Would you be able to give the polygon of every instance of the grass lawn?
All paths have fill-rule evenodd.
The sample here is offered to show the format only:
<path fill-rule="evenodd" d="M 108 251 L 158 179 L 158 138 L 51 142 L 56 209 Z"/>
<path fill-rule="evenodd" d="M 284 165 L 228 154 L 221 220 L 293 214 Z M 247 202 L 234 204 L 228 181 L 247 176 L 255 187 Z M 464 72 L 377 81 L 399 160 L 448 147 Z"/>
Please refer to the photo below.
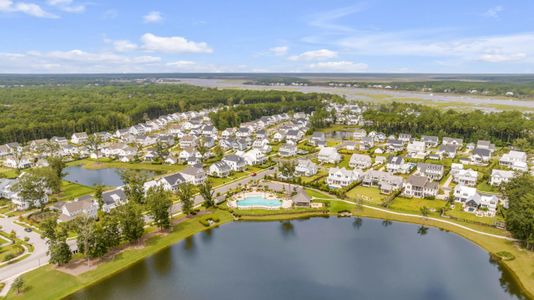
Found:
<path fill-rule="evenodd" d="M 135 163 L 125 163 L 116 161 L 104 160 L 100 160 L 84 159 L 82 160 L 74 161 L 67 164 L 69 166 L 76 166 L 81 165 L 87 169 L 101 169 L 110 168 L 129 169 L 144 170 L 160 172 L 169 173 L 181 171 L 187 167 L 186 165 L 178 165 L 158 164 L 154 164 L 145 162 Z"/>
<path fill-rule="evenodd" d="M 94 188 L 67 181 L 62 181 L 61 190 L 62 191 L 58 194 L 53 196 L 56 196 L 58 201 L 60 201 L 71 200 L 84 195 L 93 193 L 94 192 Z"/>
<path fill-rule="evenodd" d="M 0 178 L 8 178 L 12 179 L 18 177 L 18 173 L 16 169 L 8 168 L 4 167 L 0 167 Z"/>
<path fill-rule="evenodd" d="M 335 197 L 325 193 L 316 190 L 308 189 L 310 188 L 305 188 L 305 191 L 307 195 L 313 198 L 333 199 L 335 199 Z"/>
<path fill-rule="evenodd" d="M 426 207 L 430 209 L 435 209 L 439 213 L 439 208 L 445 207 L 447 201 L 439 200 L 430 200 L 417 198 L 413 198 L 409 199 L 410 198 L 396 197 L 392 203 L 389 208 L 396 210 L 414 213 L 416 214 L 420 213 L 420 209 L 423 207 Z"/>
<path fill-rule="evenodd" d="M 447 215 L 463 220 L 487 224 L 489 225 L 493 225 L 497 221 L 496 217 L 479 217 L 474 214 L 463 211 L 463 208 L 461 204 L 457 203 L 456 202 L 454 209 L 452 209 L 446 212 L 446 216 Z"/>
<path fill-rule="evenodd" d="M 10 260 L 20 255 L 24 252 L 24 248 L 22 246 L 15 244 L 11 244 L 9 245 L 0 247 L 0 262 L 4 262 L 8 260 Z M 2 238 L 2 242 L 4 241 Z"/>
<path fill-rule="evenodd" d="M 302 177 L 301 176 L 302 182 L 307 183 L 314 181 L 319 178 L 326 176 L 328 173 L 324 171 L 319 171 L 316 175 L 310 176 L 309 177 L 303 176 Z"/>
<path fill-rule="evenodd" d="M 369 202 L 375 204 L 381 204 L 383 200 L 386 196 L 380 193 L 380 191 L 378 188 L 374 187 L 357 186 L 351 190 L 346 193 L 347 197 L 351 199 L 355 199 L 359 196 L 362 196 L 364 201 Z"/>
<path fill-rule="evenodd" d="M 483 192 L 494 193 L 500 193 L 499 188 L 492 186 L 487 182 L 486 181 L 482 181 L 477 185 L 477 189 Z"/>
<path fill-rule="evenodd" d="M 213 186 L 216 187 L 227 183 L 235 180 L 249 176 L 251 176 L 251 174 L 246 172 L 237 172 L 233 174 L 232 175 L 225 178 L 211 177 L 210 175 L 209 179 L 212 183 Z"/>

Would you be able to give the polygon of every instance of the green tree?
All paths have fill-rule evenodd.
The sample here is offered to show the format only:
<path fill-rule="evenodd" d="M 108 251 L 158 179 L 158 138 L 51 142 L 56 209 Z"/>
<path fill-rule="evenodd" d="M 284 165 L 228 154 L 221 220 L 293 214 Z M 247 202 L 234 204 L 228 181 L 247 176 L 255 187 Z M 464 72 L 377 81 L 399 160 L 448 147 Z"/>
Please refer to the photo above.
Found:
<path fill-rule="evenodd" d="M 212 184 L 210 180 L 206 180 L 204 183 L 199 186 L 199 192 L 205 201 L 205 203 L 207 207 L 211 207 L 215 205 L 214 192 Z"/>
<path fill-rule="evenodd" d="M 25 283 L 22 277 L 20 277 L 20 276 L 16 278 L 13 283 L 13 289 L 14 287 L 17 291 L 17 294 L 20 294 L 23 289 L 24 289 Z"/>
<path fill-rule="evenodd" d="M 47 188 L 45 180 L 41 177 L 34 171 L 30 171 L 20 176 L 17 182 L 13 187 L 13 190 L 18 193 L 22 200 L 22 201 L 27 203 L 30 208 L 39 207 L 43 210 L 44 209 L 44 205 L 47 199 Z"/>
<path fill-rule="evenodd" d="M 98 135 L 94 134 L 90 134 L 87 139 L 85 143 L 86 146 L 90 152 L 95 153 L 95 154 L 98 159 L 100 154 L 100 149 L 102 142 L 102 138 Z"/>
<path fill-rule="evenodd" d="M 104 203 L 103 194 L 103 186 L 101 185 L 96 185 L 95 187 L 94 198 L 96 199 L 98 206 L 99 211 L 102 211 Z"/>
<path fill-rule="evenodd" d="M 524 175 L 513 179 L 508 183 L 504 185 L 503 192 L 508 199 L 509 203 L 509 207 L 505 214 L 506 227 L 512 234 L 516 238 L 525 242 L 527 249 L 533 249 L 534 247 L 533 241 L 534 233 L 534 178 L 528 175 Z"/>
<path fill-rule="evenodd" d="M 67 167 L 62 157 L 56 156 L 49 156 L 47 160 L 50 168 L 53 170 L 57 177 L 61 180 L 66 174 L 63 170 Z"/>
<path fill-rule="evenodd" d="M 427 217 L 430 213 L 430 211 L 428 207 L 424 206 L 420 208 L 420 212 L 422 216 Z"/>
<path fill-rule="evenodd" d="M 125 184 L 124 191 L 129 201 L 139 204 L 145 204 L 145 198 L 144 183 L 146 182 L 146 178 L 143 174 L 138 171 L 132 170 L 124 170 L 121 174 L 122 179 Z"/>
<path fill-rule="evenodd" d="M 171 225 L 170 216 L 170 209 L 172 206 L 172 201 L 170 197 L 170 193 L 161 186 L 156 186 L 150 188 L 147 193 L 147 203 L 149 211 L 149 214 L 160 229 L 165 230 L 169 229 Z"/>
<path fill-rule="evenodd" d="M 141 210 L 138 205 L 132 202 L 120 206 L 113 210 L 112 213 L 117 219 L 122 237 L 127 241 L 131 243 L 136 242 L 141 238 L 144 233 L 144 226 L 145 224 L 143 215 Z"/>
<path fill-rule="evenodd" d="M 178 197 L 180 200 L 182 204 L 182 208 L 183 212 L 187 215 L 190 215 L 192 211 L 193 205 L 193 188 L 191 184 L 186 182 L 179 185 L 177 193 Z"/>
<path fill-rule="evenodd" d="M 160 162 L 164 161 L 167 156 L 168 156 L 169 152 L 168 148 L 165 144 L 160 141 L 158 141 L 155 146 L 154 149 L 154 151 L 159 162 Z"/>

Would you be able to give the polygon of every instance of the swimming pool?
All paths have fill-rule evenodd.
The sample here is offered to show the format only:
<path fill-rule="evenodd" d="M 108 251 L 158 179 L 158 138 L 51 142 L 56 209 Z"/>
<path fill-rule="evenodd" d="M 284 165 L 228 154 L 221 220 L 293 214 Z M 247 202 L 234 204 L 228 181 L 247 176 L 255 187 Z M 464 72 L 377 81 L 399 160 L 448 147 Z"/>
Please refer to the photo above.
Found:
<path fill-rule="evenodd" d="M 237 204 L 239 208 L 253 208 L 257 207 L 274 209 L 276 208 L 280 208 L 282 205 L 282 201 L 279 199 L 268 199 L 264 197 L 266 196 L 259 194 L 250 194 L 245 196 L 242 200 L 237 200 Z"/>

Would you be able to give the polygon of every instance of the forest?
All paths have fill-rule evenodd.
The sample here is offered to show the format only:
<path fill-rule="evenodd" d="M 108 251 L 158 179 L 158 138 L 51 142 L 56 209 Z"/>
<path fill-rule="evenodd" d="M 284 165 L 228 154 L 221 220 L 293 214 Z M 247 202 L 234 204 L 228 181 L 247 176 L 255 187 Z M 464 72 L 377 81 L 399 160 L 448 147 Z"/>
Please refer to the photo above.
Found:
<path fill-rule="evenodd" d="M 488 113 L 477 111 L 466 112 L 451 110 L 441 110 L 421 105 L 399 103 L 395 103 L 380 105 L 363 113 L 365 120 L 372 121 L 372 125 L 366 126 L 371 130 L 381 131 L 387 134 L 410 133 L 414 135 L 431 135 L 463 138 L 467 142 L 475 142 L 480 139 L 485 140 L 490 140 L 498 145 L 510 144 L 519 139 L 526 139 L 531 146 L 534 142 L 534 120 L 529 116 L 524 115 L 519 111 Z"/>
<path fill-rule="evenodd" d="M 309 110 L 318 98 L 318 94 L 304 94 L 296 92 L 275 91 L 221 90 L 182 85 L 131 84 L 101 85 L 73 85 L 57 86 L 49 85 L 0 88 L 0 143 L 17 142 L 27 142 L 31 140 L 56 136 L 70 137 L 71 133 L 84 131 L 90 133 L 102 131 L 112 131 L 130 126 L 165 114 L 228 105 L 241 104 L 243 108 L 236 108 L 240 121 L 247 121 L 261 114 L 285 112 L 291 110 L 299 111 L 305 109 Z M 284 105 L 274 105 L 283 101 Z M 249 109 L 245 107 L 257 103 Z"/>

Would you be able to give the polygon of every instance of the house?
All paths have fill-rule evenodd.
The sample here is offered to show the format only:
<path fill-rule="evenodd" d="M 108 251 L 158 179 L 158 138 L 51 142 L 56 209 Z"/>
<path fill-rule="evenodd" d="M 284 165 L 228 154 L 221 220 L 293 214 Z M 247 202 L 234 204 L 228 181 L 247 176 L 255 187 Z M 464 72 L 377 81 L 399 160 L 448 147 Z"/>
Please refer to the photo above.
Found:
<path fill-rule="evenodd" d="M 324 132 L 313 132 L 313 133 L 310 139 L 310 144 L 314 146 L 319 146 L 319 144 L 323 144 L 326 143 L 326 137 Z"/>
<path fill-rule="evenodd" d="M 514 170 L 524 172 L 528 171 L 527 156 L 528 155 L 524 152 L 511 150 L 510 152 L 505 154 L 500 158 L 499 163 L 500 165 L 505 166 Z"/>
<path fill-rule="evenodd" d="M 203 183 L 207 178 L 206 173 L 202 168 L 194 166 L 190 166 L 185 169 L 179 172 L 185 180 L 185 181 L 194 185 L 199 185 Z"/>
<path fill-rule="evenodd" d="M 324 147 L 322 148 L 321 148 L 318 154 L 318 161 L 324 163 L 330 163 L 334 164 L 338 163 L 342 160 L 342 156 L 338 153 L 336 148 L 332 147 Z"/>
<path fill-rule="evenodd" d="M 232 168 L 226 163 L 224 161 L 220 161 L 212 164 L 208 169 L 208 174 L 215 177 L 227 177 L 232 172 Z"/>
<path fill-rule="evenodd" d="M 302 139 L 303 135 L 303 134 L 301 131 L 292 129 L 294 130 L 288 130 L 286 136 L 286 140 L 290 140 L 296 142 L 300 141 Z"/>
<path fill-rule="evenodd" d="M 240 127 L 236 133 L 235 132 L 236 137 L 242 138 L 246 137 L 250 137 L 251 136 L 253 132 L 247 127 Z"/>
<path fill-rule="evenodd" d="M 96 218 L 98 210 L 98 204 L 93 200 L 92 196 L 85 196 L 70 202 L 66 202 L 61 208 L 61 214 L 58 218 L 58 222 L 66 222 L 72 220 L 77 217 L 83 215 L 89 218 Z"/>
<path fill-rule="evenodd" d="M 465 211 L 470 212 L 485 211 L 487 216 L 495 216 L 496 210 L 498 203 L 498 199 L 496 195 L 483 193 L 479 192 L 475 188 L 462 185 L 457 185 L 454 189 L 454 200 L 463 204 Z"/>
<path fill-rule="evenodd" d="M 317 165 L 310 160 L 308 159 L 300 159 L 295 167 L 295 175 L 300 176 L 312 176 L 316 174 L 318 170 Z"/>
<path fill-rule="evenodd" d="M 196 147 L 196 139 L 194 136 L 190 135 L 185 135 L 179 140 L 179 144 L 180 148 L 187 148 Z"/>
<path fill-rule="evenodd" d="M 220 161 L 225 163 L 229 166 L 232 171 L 236 171 L 237 172 L 242 171 L 246 169 L 247 164 L 243 157 L 235 155 L 231 154 L 233 155 L 227 155 Z"/>
<path fill-rule="evenodd" d="M 489 150 L 492 154 L 495 150 L 496 146 L 489 141 L 485 140 L 478 140 L 477 143 L 476 148 L 479 149 L 484 149 Z"/>
<path fill-rule="evenodd" d="M 37 139 L 39 140 L 34 140 L 29 143 L 30 150 L 36 152 L 41 152 L 45 150 L 48 144 L 48 140 L 46 139 Z"/>
<path fill-rule="evenodd" d="M 404 142 L 400 140 L 396 139 L 388 139 L 386 145 L 388 149 L 389 150 L 395 152 L 404 150 Z"/>
<path fill-rule="evenodd" d="M 434 182 L 425 176 L 410 175 L 404 185 L 403 195 L 410 197 L 424 198 L 428 198 L 437 196 L 439 186 L 437 182 Z"/>
<path fill-rule="evenodd" d="M 63 146 L 68 144 L 68 140 L 64 137 L 61 137 L 55 136 L 53 137 L 49 140 L 53 143 Z"/>
<path fill-rule="evenodd" d="M 390 173 L 382 171 L 374 170 L 371 169 L 366 172 L 363 177 L 362 182 L 362 186 L 376 186 L 380 188 L 381 193 L 388 194 L 403 187 L 403 178 L 400 176 L 393 175 Z"/>
<path fill-rule="evenodd" d="M 363 175 L 361 171 L 356 169 L 351 171 L 344 168 L 329 168 L 329 173 L 326 182 L 330 188 L 341 188 L 349 185 L 359 180 Z"/>
<path fill-rule="evenodd" d="M 273 136 L 273 141 L 278 142 L 284 141 L 286 137 L 284 133 L 280 131 L 277 131 Z"/>
<path fill-rule="evenodd" d="M 202 128 L 202 135 L 207 136 L 213 136 L 211 137 L 217 136 L 218 131 L 217 130 L 214 126 L 210 125 L 207 125 Z"/>
<path fill-rule="evenodd" d="M 178 190 L 180 184 L 187 182 L 186 178 L 180 173 L 176 173 L 168 175 L 146 182 L 143 187 L 146 193 L 151 187 L 160 186 L 165 190 L 168 191 L 174 191 Z"/>
<path fill-rule="evenodd" d="M 293 204 L 298 207 L 309 207 L 311 204 L 311 200 L 310 196 L 308 196 L 304 189 L 300 188 L 295 196 L 292 197 Z"/>
<path fill-rule="evenodd" d="M 362 139 L 362 138 L 367 136 L 367 131 L 366 133 L 365 129 L 356 129 L 353 134 L 353 138 L 358 140 Z"/>
<path fill-rule="evenodd" d="M 424 176 L 430 179 L 431 180 L 438 180 L 438 181 L 443 177 L 444 173 L 444 166 L 436 164 L 426 163 L 418 163 L 417 166 L 417 174 Z"/>
<path fill-rule="evenodd" d="M 402 157 L 398 156 L 390 156 L 387 161 L 386 168 L 387 171 L 393 173 L 398 173 L 405 174 L 409 173 L 414 166 L 414 164 L 410 163 L 405 163 L 404 159 Z"/>
<path fill-rule="evenodd" d="M 426 155 L 426 148 L 427 144 L 423 141 L 414 141 L 410 143 L 409 143 L 407 147 L 407 151 L 409 154 L 422 155 Z"/>
<path fill-rule="evenodd" d="M 476 148 L 471 155 L 470 159 L 473 164 L 483 164 L 488 163 L 491 158 L 491 152 L 489 149 L 483 148 Z"/>
<path fill-rule="evenodd" d="M 457 153 L 457 150 L 458 146 L 454 144 L 441 144 L 439 148 L 437 153 L 443 157 L 450 158 L 455 158 Z"/>
<path fill-rule="evenodd" d="M 88 139 L 88 137 L 87 133 L 83 132 L 78 132 L 80 133 L 73 133 L 71 137 L 71 142 L 74 144 L 81 144 L 85 143 Z"/>
<path fill-rule="evenodd" d="M 353 168 L 365 169 L 370 167 L 372 165 L 372 161 L 370 156 L 369 155 L 359 154 L 353 154 L 350 159 L 349 164 L 350 167 Z"/>
<path fill-rule="evenodd" d="M 459 138 L 443 137 L 442 144 L 445 145 L 452 145 L 458 147 L 458 148 L 462 146 L 463 144 L 463 139 Z"/>
<path fill-rule="evenodd" d="M 493 186 L 498 186 L 502 184 L 502 183 L 506 183 L 510 181 L 511 179 L 515 177 L 515 172 L 513 171 L 503 170 L 493 169 L 490 178 L 490 184 Z"/>
<path fill-rule="evenodd" d="M 179 152 L 179 154 L 178 158 L 180 162 L 184 163 L 193 158 L 196 160 L 200 160 L 202 159 L 202 155 L 199 151 L 194 148 L 185 148 Z"/>
<path fill-rule="evenodd" d="M 375 142 L 374 138 L 370 136 L 366 136 L 361 138 L 359 150 L 364 151 L 368 150 L 374 147 L 374 142 Z"/>
<path fill-rule="evenodd" d="M 283 144 L 279 149 L 279 155 L 282 157 L 286 157 L 295 156 L 297 153 L 297 147 L 296 145 L 288 144 Z"/>
<path fill-rule="evenodd" d="M 406 144 L 409 144 L 407 143 L 411 142 L 412 138 L 411 134 L 401 133 L 400 135 L 399 133 L 398 140 L 399 140 Z"/>
<path fill-rule="evenodd" d="M 32 165 L 30 158 L 25 156 L 20 157 L 14 156 L 9 156 L 3 161 L 4 166 L 11 168 L 18 169 L 23 169 L 30 168 Z"/>
<path fill-rule="evenodd" d="M 466 169 L 468 170 L 461 169 L 463 170 L 458 170 L 454 176 L 453 174 L 453 181 L 458 184 L 468 186 L 476 186 L 478 178 L 478 172 L 471 169 Z"/>
<path fill-rule="evenodd" d="M 263 164 L 267 159 L 267 158 L 264 153 L 263 153 L 257 149 L 252 149 L 242 154 L 242 156 L 248 165 L 254 165 Z"/>
<path fill-rule="evenodd" d="M 425 135 L 421 136 L 421 141 L 425 143 L 426 147 L 437 147 L 439 143 L 439 138 L 436 136 L 428 136 Z"/>

